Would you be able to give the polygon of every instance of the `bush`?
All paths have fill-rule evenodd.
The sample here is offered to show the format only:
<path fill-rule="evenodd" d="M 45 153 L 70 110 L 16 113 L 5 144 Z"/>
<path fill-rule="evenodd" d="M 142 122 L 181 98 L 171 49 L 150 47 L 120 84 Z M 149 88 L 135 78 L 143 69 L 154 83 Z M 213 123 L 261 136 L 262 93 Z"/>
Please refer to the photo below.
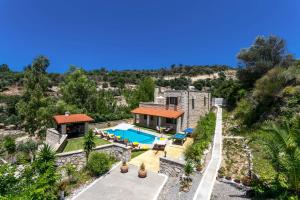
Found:
<path fill-rule="evenodd" d="M 17 164 L 25 164 L 29 163 L 31 159 L 30 158 L 29 154 L 24 152 L 18 152 L 16 156 L 16 160 Z"/>
<path fill-rule="evenodd" d="M 216 117 L 214 113 L 210 112 L 204 117 L 200 119 L 196 128 L 192 136 L 193 136 L 194 140 L 194 143 L 187 148 L 185 152 L 185 160 L 193 162 L 196 164 L 201 164 L 202 157 L 204 150 L 208 148 L 209 144 L 212 140 L 212 138 L 214 134 Z"/>
<path fill-rule="evenodd" d="M 88 169 L 93 175 L 98 176 L 107 172 L 111 167 L 113 162 L 109 155 L 108 155 L 104 153 L 96 152 L 92 152 L 89 156 L 87 167 Z"/>

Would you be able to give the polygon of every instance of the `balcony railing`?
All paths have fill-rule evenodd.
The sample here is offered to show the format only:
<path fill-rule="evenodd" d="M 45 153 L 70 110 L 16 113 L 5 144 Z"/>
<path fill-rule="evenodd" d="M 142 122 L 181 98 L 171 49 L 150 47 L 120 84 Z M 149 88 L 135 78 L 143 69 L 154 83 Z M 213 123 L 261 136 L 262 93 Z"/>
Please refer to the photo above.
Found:
<path fill-rule="evenodd" d="M 158 108 L 162 109 L 173 110 L 177 111 L 178 110 L 182 110 L 182 107 L 178 105 L 169 104 L 169 105 L 162 104 L 158 104 L 153 102 L 141 102 L 139 105 L 139 107 L 145 107 Z"/>

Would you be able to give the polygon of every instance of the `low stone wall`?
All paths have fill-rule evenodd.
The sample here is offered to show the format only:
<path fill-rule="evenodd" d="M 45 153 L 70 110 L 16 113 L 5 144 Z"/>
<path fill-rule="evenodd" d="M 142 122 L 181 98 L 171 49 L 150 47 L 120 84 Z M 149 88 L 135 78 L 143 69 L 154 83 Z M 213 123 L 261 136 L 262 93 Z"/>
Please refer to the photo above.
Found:
<path fill-rule="evenodd" d="M 168 176 L 173 177 L 179 177 L 183 175 L 184 173 L 184 162 L 182 162 L 177 160 L 169 159 L 171 158 L 160 157 L 159 164 L 160 169 L 159 172 Z"/>
<path fill-rule="evenodd" d="M 78 170 L 79 169 L 83 168 L 85 166 L 86 162 L 85 152 L 82 150 L 76 150 L 78 151 L 74 151 L 56 154 L 56 165 L 58 166 L 62 166 L 68 163 L 70 163 L 76 166 Z M 127 163 L 131 158 L 131 148 L 120 144 L 109 144 L 105 145 L 94 148 L 94 151 L 106 153 L 113 156 L 118 160 L 125 160 Z"/>

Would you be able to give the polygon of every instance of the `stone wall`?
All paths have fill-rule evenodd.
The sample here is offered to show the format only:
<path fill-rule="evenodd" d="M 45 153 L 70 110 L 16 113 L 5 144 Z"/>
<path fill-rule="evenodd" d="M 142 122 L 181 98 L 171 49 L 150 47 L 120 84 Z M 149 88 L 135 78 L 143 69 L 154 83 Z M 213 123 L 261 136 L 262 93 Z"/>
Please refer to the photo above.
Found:
<path fill-rule="evenodd" d="M 78 150 L 76 151 L 68 152 L 56 154 L 56 165 L 58 166 L 62 166 L 68 163 L 70 163 L 74 165 L 79 169 L 80 169 L 85 166 L 86 162 L 85 152 L 82 150 Z M 119 144 L 109 144 L 101 146 L 95 148 L 93 151 L 106 153 L 113 156 L 118 160 L 125 160 L 127 163 L 131 158 L 131 147 L 127 147 L 123 145 Z"/>
<path fill-rule="evenodd" d="M 184 162 L 179 161 L 168 158 L 162 157 L 160 157 L 159 162 L 159 172 L 168 176 L 173 177 L 179 177 L 183 175 L 184 173 Z"/>
<path fill-rule="evenodd" d="M 50 145 L 53 150 L 59 152 L 63 150 L 67 143 L 67 134 L 60 134 L 57 130 L 53 128 L 48 128 L 46 134 L 46 138 L 45 142 L 49 145 Z"/>

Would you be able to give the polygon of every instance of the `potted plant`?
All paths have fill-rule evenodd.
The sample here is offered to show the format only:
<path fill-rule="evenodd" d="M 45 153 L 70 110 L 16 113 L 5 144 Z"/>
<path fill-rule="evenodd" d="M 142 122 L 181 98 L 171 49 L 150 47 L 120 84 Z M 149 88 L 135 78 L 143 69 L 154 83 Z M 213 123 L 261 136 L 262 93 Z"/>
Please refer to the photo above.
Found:
<path fill-rule="evenodd" d="M 138 177 L 143 178 L 145 178 L 147 176 L 147 172 L 145 168 L 145 164 L 143 163 L 142 163 L 138 172 Z"/>
<path fill-rule="evenodd" d="M 203 170 L 203 166 L 200 162 L 196 167 L 196 170 L 200 172 Z"/>
<path fill-rule="evenodd" d="M 125 160 L 124 162 L 123 160 L 122 164 L 121 168 L 120 166 L 121 173 L 127 173 L 128 171 L 128 166 Z"/>
<path fill-rule="evenodd" d="M 185 172 L 184 176 L 181 179 L 181 191 L 188 192 L 190 189 L 192 185 L 192 178 L 190 177 L 192 174 L 194 169 L 193 168 L 192 164 L 189 162 L 188 161 L 184 167 L 184 172 Z"/>

